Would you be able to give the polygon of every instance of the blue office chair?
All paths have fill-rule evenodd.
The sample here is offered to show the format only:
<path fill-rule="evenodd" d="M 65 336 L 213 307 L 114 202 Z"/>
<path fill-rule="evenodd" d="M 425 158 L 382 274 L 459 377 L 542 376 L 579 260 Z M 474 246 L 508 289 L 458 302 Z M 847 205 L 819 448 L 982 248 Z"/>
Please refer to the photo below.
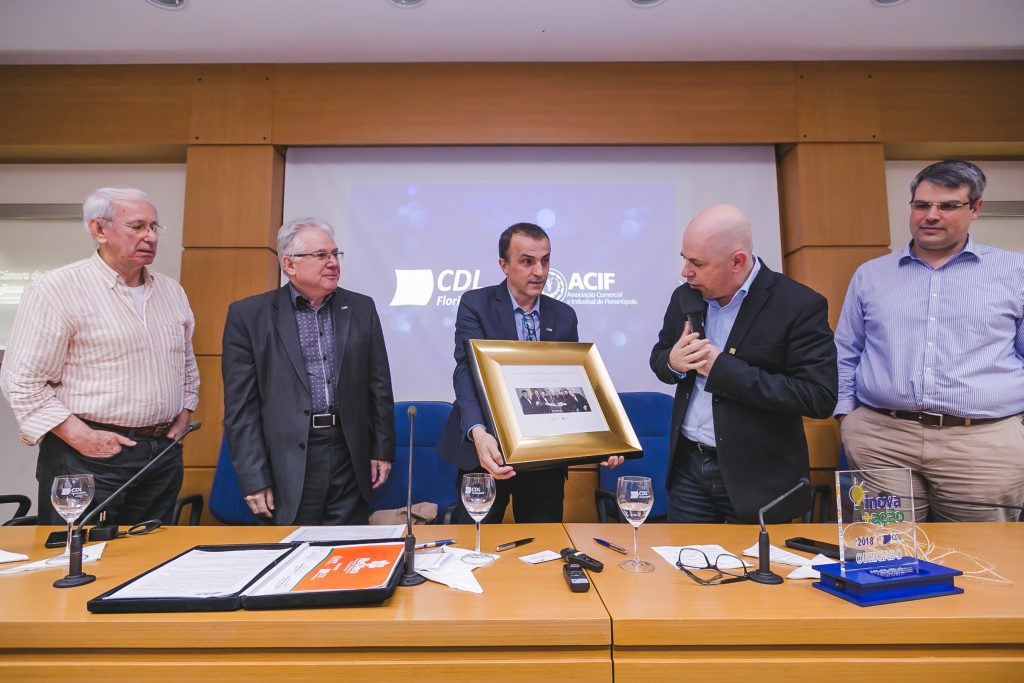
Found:
<path fill-rule="evenodd" d="M 613 469 L 601 467 L 599 475 L 599 489 L 594 493 L 599 521 L 604 522 L 614 519 L 625 523 L 618 510 L 615 498 L 616 480 L 621 476 L 646 476 L 651 478 L 654 489 L 654 502 L 648 521 L 664 521 L 667 515 L 667 495 L 666 478 L 668 465 L 672 407 L 673 397 L 659 392 L 622 392 L 618 394 L 643 450 L 643 458 L 628 460 L 621 466 Z"/>
<path fill-rule="evenodd" d="M 256 525 L 258 521 L 257 517 L 253 514 L 246 503 L 238 485 L 237 476 L 232 463 L 228 441 L 225 433 L 223 438 L 211 487 L 209 499 L 209 506 L 211 514 L 222 523 L 230 525 Z"/>
<path fill-rule="evenodd" d="M 417 409 L 413 448 L 413 477 L 412 502 L 435 502 L 438 507 L 438 523 L 449 523 L 457 498 L 456 482 L 457 468 L 440 457 L 436 449 L 452 407 L 451 403 L 435 401 L 419 401 L 415 402 L 396 402 L 394 415 L 396 436 L 395 460 L 389 478 L 383 486 L 375 490 L 371 502 L 371 512 L 378 510 L 404 508 L 407 501 L 409 430 L 408 407 L 414 404 Z"/>

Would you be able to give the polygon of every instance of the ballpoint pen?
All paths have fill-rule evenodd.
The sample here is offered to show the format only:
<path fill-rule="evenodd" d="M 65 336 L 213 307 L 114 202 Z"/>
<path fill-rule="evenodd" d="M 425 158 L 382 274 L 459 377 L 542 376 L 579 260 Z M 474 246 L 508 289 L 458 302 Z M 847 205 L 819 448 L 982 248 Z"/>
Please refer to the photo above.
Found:
<path fill-rule="evenodd" d="M 425 549 L 439 547 L 455 543 L 455 539 L 444 539 L 441 540 L 417 544 L 415 545 L 415 549 Z"/>
<path fill-rule="evenodd" d="M 495 550 L 498 552 L 500 552 L 521 546 L 529 543 L 534 541 L 534 538 L 525 538 L 514 541 L 501 544 L 497 546 Z"/>
<path fill-rule="evenodd" d="M 598 544 L 613 550 L 624 555 L 628 553 L 627 549 L 603 539 L 597 538 L 596 537 L 592 539 Z"/>

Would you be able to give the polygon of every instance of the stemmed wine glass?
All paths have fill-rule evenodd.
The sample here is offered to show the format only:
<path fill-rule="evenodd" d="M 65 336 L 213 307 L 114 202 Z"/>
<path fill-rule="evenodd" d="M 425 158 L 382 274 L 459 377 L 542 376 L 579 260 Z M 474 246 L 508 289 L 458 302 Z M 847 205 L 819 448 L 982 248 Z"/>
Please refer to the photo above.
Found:
<path fill-rule="evenodd" d="M 652 572 L 655 568 L 652 563 L 639 559 L 637 535 L 639 526 L 643 524 L 650 512 L 654 502 L 652 483 L 650 477 L 634 476 L 624 476 L 617 479 L 617 502 L 622 514 L 633 527 L 634 533 L 634 557 L 620 562 L 620 567 L 626 571 L 638 573 Z"/>
<path fill-rule="evenodd" d="M 492 563 L 494 559 L 491 555 L 481 553 L 480 542 L 480 527 L 482 519 L 487 515 L 494 501 L 496 493 L 495 481 L 492 475 L 488 473 L 471 473 L 463 475 L 461 493 L 461 499 L 469 515 L 474 519 L 476 526 L 476 548 L 474 553 L 463 555 L 462 561 L 472 565 L 481 566 Z"/>
<path fill-rule="evenodd" d="M 86 510 L 93 499 L 95 490 L 94 477 L 91 473 L 55 476 L 51 489 L 51 501 L 58 514 L 66 520 L 68 528 L 65 549 L 63 555 L 48 559 L 47 564 L 55 565 L 68 564 L 70 559 L 70 547 L 74 521 Z"/>

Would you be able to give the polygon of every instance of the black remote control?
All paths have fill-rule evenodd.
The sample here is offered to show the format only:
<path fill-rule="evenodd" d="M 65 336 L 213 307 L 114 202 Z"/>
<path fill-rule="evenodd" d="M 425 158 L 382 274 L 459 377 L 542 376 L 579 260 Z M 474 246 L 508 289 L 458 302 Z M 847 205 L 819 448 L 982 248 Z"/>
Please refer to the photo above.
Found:
<path fill-rule="evenodd" d="M 582 568 L 579 564 L 571 563 L 563 565 L 563 573 L 572 592 L 587 592 L 590 588 L 590 582 Z"/>
<path fill-rule="evenodd" d="M 563 548 L 560 553 L 562 557 L 566 562 L 579 564 L 594 572 L 601 572 L 604 566 L 603 563 L 573 548 Z"/>

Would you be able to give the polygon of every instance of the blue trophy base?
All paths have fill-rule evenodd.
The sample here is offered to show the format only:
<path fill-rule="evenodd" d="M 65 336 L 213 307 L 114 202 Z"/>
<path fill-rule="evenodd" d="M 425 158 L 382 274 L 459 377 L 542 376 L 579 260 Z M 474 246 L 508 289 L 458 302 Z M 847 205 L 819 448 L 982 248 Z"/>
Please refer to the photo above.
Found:
<path fill-rule="evenodd" d="M 821 576 L 821 581 L 813 583 L 814 587 L 863 607 L 949 595 L 962 594 L 964 590 L 955 586 L 953 582 L 954 577 L 962 575 L 962 571 L 919 560 L 917 572 L 901 576 L 889 577 L 877 576 L 864 569 L 841 575 L 839 563 L 815 566 Z M 885 569 L 885 565 L 879 565 L 878 569 Z"/>

